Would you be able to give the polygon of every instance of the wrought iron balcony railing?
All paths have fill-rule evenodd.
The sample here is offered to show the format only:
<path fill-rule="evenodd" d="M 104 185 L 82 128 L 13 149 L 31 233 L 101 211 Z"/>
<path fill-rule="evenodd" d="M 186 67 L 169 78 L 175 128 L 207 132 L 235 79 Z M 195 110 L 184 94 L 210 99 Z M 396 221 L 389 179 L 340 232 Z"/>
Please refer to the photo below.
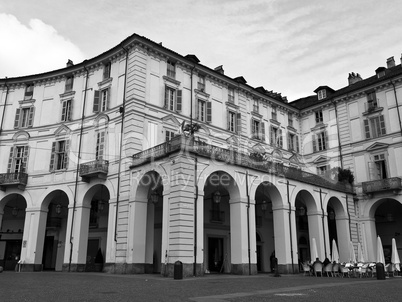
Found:
<path fill-rule="evenodd" d="M 133 166 L 138 166 L 165 157 L 174 152 L 180 151 L 192 153 L 204 157 L 221 162 L 253 169 L 261 171 L 289 179 L 295 180 L 321 187 L 349 193 L 353 193 L 353 187 L 349 184 L 333 181 L 318 175 L 310 173 L 294 167 L 286 166 L 281 163 L 272 162 L 260 157 L 256 157 L 230 149 L 225 149 L 220 147 L 207 144 L 206 143 L 182 136 L 177 136 L 171 140 L 133 155 Z"/>
<path fill-rule="evenodd" d="M 106 160 L 96 160 L 94 161 L 88 162 L 80 165 L 79 174 L 85 181 L 89 179 L 89 178 L 96 177 L 100 178 L 105 179 L 108 173 L 109 162 Z"/>
<path fill-rule="evenodd" d="M 363 193 L 368 194 L 370 194 L 383 191 L 392 190 L 401 190 L 402 188 L 402 183 L 401 178 L 397 177 L 392 177 L 394 178 L 390 178 L 364 182 L 362 184 Z"/>
<path fill-rule="evenodd" d="M 28 174 L 19 172 L 17 173 L 4 173 L 0 174 L 0 189 L 4 190 L 8 186 L 18 186 L 18 188 L 24 190 L 28 180 Z"/>

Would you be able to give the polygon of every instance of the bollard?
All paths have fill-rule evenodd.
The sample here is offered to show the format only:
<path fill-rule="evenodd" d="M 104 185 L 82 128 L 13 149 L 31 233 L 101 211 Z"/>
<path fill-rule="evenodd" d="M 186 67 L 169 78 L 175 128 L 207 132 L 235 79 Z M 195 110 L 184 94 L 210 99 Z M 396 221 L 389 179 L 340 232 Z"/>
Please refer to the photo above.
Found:
<path fill-rule="evenodd" d="M 385 280 L 385 272 L 383 263 L 376 263 L 376 271 L 377 279 L 380 280 Z"/>
<path fill-rule="evenodd" d="M 176 261 L 174 264 L 174 279 L 177 280 L 183 279 L 183 265 L 181 261 Z"/>

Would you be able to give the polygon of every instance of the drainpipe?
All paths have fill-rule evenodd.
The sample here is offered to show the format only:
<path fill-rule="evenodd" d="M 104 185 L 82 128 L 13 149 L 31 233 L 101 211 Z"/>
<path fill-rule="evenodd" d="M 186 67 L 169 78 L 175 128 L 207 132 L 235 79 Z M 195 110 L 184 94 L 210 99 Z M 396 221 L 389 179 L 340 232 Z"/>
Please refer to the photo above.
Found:
<path fill-rule="evenodd" d="M 195 276 L 197 275 L 196 271 L 197 251 L 197 207 L 198 191 L 197 172 L 197 158 L 195 154 L 194 163 L 194 180 L 195 188 L 194 207 L 194 258 L 193 271 L 193 275 Z"/>
<path fill-rule="evenodd" d="M 348 205 L 348 195 L 346 195 L 346 199 L 347 211 L 349 223 L 349 228 L 350 240 L 352 239 L 351 234 L 351 217 Z"/>
<path fill-rule="evenodd" d="M 89 71 L 85 65 L 84 66 L 86 73 L 85 87 L 84 94 L 81 122 L 80 135 L 78 150 L 78 154 L 76 171 L 76 175 L 74 193 L 74 199 L 72 215 L 70 234 L 70 240 L 69 238 L 70 246 L 70 251 L 68 268 L 68 272 L 72 271 L 71 270 L 71 266 L 73 249 L 73 229 L 75 217 L 75 213 L 77 200 L 77 190 L 79 178 L 80 159 L 81 155 L 82 139 L 84 126 L 85 110 L 88 82 L 89 75 Z"/>
<path fill-rule="evenodd" d="M 291 255 L 292 271 L 294 275 L 294 264 L 293 251 L 292 234 L 291 216 L 291 206 L 289 192 L 289 182 L 287 179 L 287 199 L 289 207 L 289 221 L 290 239 L 290 245 Z"/>
<path fill-rule="evenodd" d="M 128 60 L 128 55 L 129 53 L 127 49 L 122 46 L 121 46 L 125 53 L 126 53 L 125 72 L 125 78 L 123 90 L 123 103 L 121 108 L 120 106 L 121 119 L 122 119 L 121 123 L 120 142 L 119 157 L 118 166 L 117 183 L 116 204 L 115 219 L 115 223 L 114 230 L 115 228 L 114 240 L 117 244 L 117 228 L 118 214 L 118 210 L 120 195 L 120 188 L 121 176 L 120 178 L 121 170 L 122 148 L 123 144 L 124 126 L 125 109 L 126 97 L 126 84 L 127 80 Z"/>
<path fill-rule="evenodd" d="M 324 244 L 324 248 L 325 258 L 327 258 L 326 242 L 325 229 L 324 216 L 324 212 L 322 198 L 322 191 L 320 187 L 320 201 L 322 213 L 322 220 L 323 234 Z"/>
<path fill-rule="evenodd" d="M 394 91 L 396 107 L 398 115 L 398 118 L 400 127 L 401 137 L 402 135 L 402 125 L 401 118 L 399 110 L 399 106 L 398 103 L 396 90 L 395 85 L 391 80 L 390 82 L 393 87 L 393 91 Z"/>
<path fill-rule="evenodd" d="M 248 169 L 246 172 L 246 186 L 247 204 L 247 225 L 248 243 L 248 259 L 249 275 L 251 275 L 251 268 L 250 243 L 250 227 L 249 223 L 250 217 L 249 218 L 250 212 L 250 200 L 248 184 Z"/>
<path fill-rule="evenodd" d="M 338 120 L 338 116 L 337 105 L 334 99 L 333 101 L 330 101 L 333 103 L 335 110 L 336 122 L 337 130 L 338 144 L 339 158 L 340 162 L 340 166 L 343 170 L 343 159 L 341 143 L 340 136 L 339 125 Z"/>
<path fill-rule="evenodd" d="M 4 118 L 6 109 L 8 96 L 9 92 L 9 87 L 6 82 L 5 80 L 6 92 L 4 107 L 2 115 L 2 118 L 0 126 L 0 136 L 3 128 L 3 126 Z"/>

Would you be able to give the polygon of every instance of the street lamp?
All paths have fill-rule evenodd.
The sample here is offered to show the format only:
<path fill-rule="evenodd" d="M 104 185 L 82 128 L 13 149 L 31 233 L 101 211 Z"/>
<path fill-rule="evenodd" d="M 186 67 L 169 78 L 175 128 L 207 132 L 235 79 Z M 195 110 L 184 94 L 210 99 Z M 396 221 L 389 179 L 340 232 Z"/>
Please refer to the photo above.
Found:
<path fill-rule="evenodd" d="M 152 203 L 156 205 L 158 203 L 159 197 L 158 193 L 157 193 L 155 189 L 151 194 L 150 197 Z"/>
<path fill-rule="evenodd" d="M 216 191 L 213 195 L 213 199 L 214 203 L 219 204 L 221 200 L 221 195 L 219 191 Z"/>

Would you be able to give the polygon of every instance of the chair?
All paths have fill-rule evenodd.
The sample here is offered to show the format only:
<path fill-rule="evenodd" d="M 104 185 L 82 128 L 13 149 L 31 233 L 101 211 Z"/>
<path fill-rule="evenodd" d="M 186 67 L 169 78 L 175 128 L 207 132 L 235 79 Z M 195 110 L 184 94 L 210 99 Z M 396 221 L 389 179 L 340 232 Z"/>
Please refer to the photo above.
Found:
<path fill-rule="evenodd" d="M 394 268 L 394 276 L 399 276 L 400 272 L 400 264 L 393 264 Z"/>
<path fill-rule="evenodd" d="M 343 277 L 350 277 L 350 273 L 349 268 L 343 265 L 341 265 L 340 268 L 340 276 Z"/>
<path fill-rule="evenodd" d="M 323 264 L 319 262 L 315 262 L 313 265 L 313 270 L 316 277 L 317 277 L 317 274 L 320 274 L 321 278 L 322 276 Z"/>
<path fill-rule="evenodd" d="M 338 277 L 340 276 L 339 271 L 339 267 L 340 267 L 339 263 L 334 263 L 332 269 L 332 276 L 334 277 Z"/>
<path fill-rule="evenodd" d="M 388 264 L 385 265 L 384 270 L 385 276 L 388 276 L 389 278 L 389 273 L 392 272 L 392 264 L 391 266 L 389 262 Z"/>
<path fill-rule="evenodd" d="M 311 274 L 311 271 L 310 266 L 306 263 L 304 263 L 302 264 L 303 268 L 303 273 L 304 271 L 303 275 L 306 276 L 307 273 L 310 277 Z"/>
<path fill-rule="evenodd" d="M 324 273 L 328 276 L 326 277 L 332 276 L 330 277 L 334 276 L 332 274 L 332 269 L 333 265 L 332 263 L 328 263 L 328 264 L 324 266 L 323 270 L 323 274 Z"/>
<path fill-rule="evenodd" d="M 364 264 L 360 266 L 358 271 L 360 279 L 362 277 L 367 277 L 368 275 L 368 264 Z"/>

